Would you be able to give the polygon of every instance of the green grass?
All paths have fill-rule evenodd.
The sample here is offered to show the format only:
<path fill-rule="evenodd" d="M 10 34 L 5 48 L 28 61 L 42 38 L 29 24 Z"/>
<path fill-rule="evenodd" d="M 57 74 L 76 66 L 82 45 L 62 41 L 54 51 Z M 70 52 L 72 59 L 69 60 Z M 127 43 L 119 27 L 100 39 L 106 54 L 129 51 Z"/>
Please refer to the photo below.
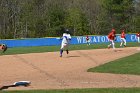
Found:
<path fill-rule="evenodd" d="M 17 91 L 4 91 L 0 93 L 140 93 L 140 88 L 99 88 L 97 89 L 72 89 L 58 90 L 31 90 Z"/>
<path fill-rule="evenodd" d="M 8 48 L 8 50 L 4 53 L 0 53 L 2 55 L 6 55 L 19 54 L 34 53 L 49 52 L 59 51 L 60 50 L 60 46 L 39 46 L 35 47 L 22 47 Z M 105 43 L 101 44 L 92 44 L 89 46 L 85 45 L 87 44 L 77 45 L 70 45 L 69 50 L 81 50 L 96 49 L 107 48 L 108 43 Z M 139 43 L 133 42 L 132 43 L 128 43 L 128 45 L 126 46 L 131 47 L 140 46 L 140 45 L 137 44 Z M 119 44 L 121 43 L 116 43 L 116 47 L 119 47 Z"/>
<path fill-rule="evenodd" d="M 87 71 L 91 71 L 96 72 L 108 73 L 112 73 L 127 74 L 140 74 L 140 63 L 139 65 L 140 56 L 139 58 L 140 53 L 138 53 L 136 54 L 131 56 L 116 60 L 111 62 L 98 67 L 92 68 Z M 140 88 L 92 88 L 90 89 L 72 89 L 54 90 L 30 90 L 12 91 L 0 91 L 0 93 L 140 93 Z M 50 52 L 59 51 L 60 47 L 61 46 L 42 46 L 40 47 L 25 47 L 9 48 L 5 53 L 1 53 L 1 55 L 21 54 L 29 53 L 33 53 Z M 82 50 L 93 49 L 97 49 L 106 48 L 108 44 L 107 43 L 105 44 L 93 44 L 89 46 L 85 45 L 70 45 L 70 50 Z M 128 43 L 127 47 L 135 47 L 140 46 L 138 43 Z M 119 47 L 119 44 L 121 43 L 116 43 L 116 47 Z"/>
<path fill-rule="evenodd" d="M 94 72 L 109 73 L 124 74 L 129 74 L 140 75 L 140 52 L 138 53 L 137 53 L 133 55 L 119 59 L 118 59 L 114 61 L 112 61 L 110 62 L 97 67 L 88 69 L 88 72 Z"/>

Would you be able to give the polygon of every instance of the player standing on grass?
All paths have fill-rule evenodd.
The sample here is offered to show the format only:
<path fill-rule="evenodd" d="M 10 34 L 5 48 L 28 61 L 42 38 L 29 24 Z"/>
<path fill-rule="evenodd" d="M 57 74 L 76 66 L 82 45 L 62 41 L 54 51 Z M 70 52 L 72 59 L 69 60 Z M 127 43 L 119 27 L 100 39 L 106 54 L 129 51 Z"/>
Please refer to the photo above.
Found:
<path fill-rule="evenodd" d="M 140 33 L 139 31 L 136 35 L 137 37 L 138 43 L 140 43 Z"/>
<path fill-rule="evenodd" d="M 88 35 L 86 37 L 87 46 L 90 45 L 90 39 Z"/>
<path fill-rule="evenodd" d="M 108 38 L 110 42 L 109 46 L 108 44 L 108 49 L 111 48 L 112 45 L 113 49 L 115 49 L 115 45 L 114 41 L 116 38 L 116 33 L 115 29 L 112 29 L 110 33 L 108 34 Z"/>
<path fill-rule="evenodd" d="M 62 39 L 61 37 L 62 40 L 60 52 L 60 57 L 62 57 L 63 51 L 65 47 L 66 49 L 66 53 L 69 54 L 69 52 L 68 48 L 71 38 L 71 36 L 68 29 L 67 28 L 63 34 Z"/>
<path fill-rule="evenodd" d="M 126 47 L 126 42 L 125 33 L 124 28 L 121 32 L 121 37 L 120 35 L 121 39 L 121 43 L 120 45 L 121 47 L 123 43 L 124 47 Z"/>

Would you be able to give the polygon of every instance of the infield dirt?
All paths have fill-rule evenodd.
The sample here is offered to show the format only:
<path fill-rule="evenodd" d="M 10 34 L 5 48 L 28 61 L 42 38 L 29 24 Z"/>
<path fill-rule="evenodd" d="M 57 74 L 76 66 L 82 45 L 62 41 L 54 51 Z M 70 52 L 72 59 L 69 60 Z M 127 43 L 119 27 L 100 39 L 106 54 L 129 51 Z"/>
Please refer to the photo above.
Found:
<path fill-rule="evenodd" d="M 31 81 L 31 86 L 27 87 L 21 87 L 9 88 L 9 90 L 17 90 L 38 89 L 59 89 L 80 88 L 101 88 L 122 87 L 140 87 L 140 76 L 134 75 L 113 74 L 105 73 L 95 73 L 87 72 L 87 68 L 88 69 L 92 67 L 95 67 L 113 60 L 117 59 L 134 54 L 135 53 L 140 52 L 137 47 L 132 47 L 130 48 L 121 48 L 115 49 L 118 51 L 116 52 L 115 52 L 111 49 L 102 49 L 84 50 L 80 50 L 70 51 L 70 54 L 68 55 L 64 52 L 63 56 L 61 59 L 59 56 L 59 52 L 55 52 L 37 53 L 24 54 L 10 55 L 0 56 L 0 86 L 5 85 L 11 84 L 17 81 L 21 81 L 25 80 L 27 81 Z"/>

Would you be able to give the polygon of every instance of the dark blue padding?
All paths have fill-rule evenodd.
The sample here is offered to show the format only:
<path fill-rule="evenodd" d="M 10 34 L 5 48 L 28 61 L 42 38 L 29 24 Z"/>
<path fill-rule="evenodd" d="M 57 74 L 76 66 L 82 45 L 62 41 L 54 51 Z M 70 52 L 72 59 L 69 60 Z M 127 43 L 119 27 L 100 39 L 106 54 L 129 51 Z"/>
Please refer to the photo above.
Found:
<path fill-rule="evenodd" d="M 56 37 L 52 38 L 35 38 L 19 39 L 13 39 L 9 40 L 11 39 L 4 40 L 0 40 L 0 44 L 2 44 L 2 43 L 7 45 L 9 47 L 21 47 L 36 46 L 60 46 L 61 44 L 62 39 L 59 39 Z M 93 44 L 100 43 L 105 43 L 109 42 L 107 35 L 103 35 L 99 36 L 89 36 L 90 41 L 92 41 L 89 43 Z M 86 36 L 75 36 L 77 37 L 72 37 L 70 43 L 71 44 L 84 44 L 88 43 L 86 41 Z M 137 40 L 137 38 L 135 34 L 126 34 L 126 41 L 129 42 L 136 42 Z M 119 42 L 121 41 L 120 39 L 120 35 L 117 35 L 117 38 L 115 42 Z"/>

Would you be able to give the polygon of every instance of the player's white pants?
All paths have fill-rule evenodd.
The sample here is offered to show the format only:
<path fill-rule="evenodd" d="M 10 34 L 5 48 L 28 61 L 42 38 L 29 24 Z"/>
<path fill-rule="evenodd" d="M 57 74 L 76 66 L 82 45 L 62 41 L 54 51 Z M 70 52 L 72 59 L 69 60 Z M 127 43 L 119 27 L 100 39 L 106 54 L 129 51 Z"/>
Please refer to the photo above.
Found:
<path fill-rule="evenodd" d="M 126 39 L 125 38 L 121 38 L 121 42 L 120 46 L 122 46 L 123 42 L 126 47 Z"/>
<path fill-rule="evenodd" d="M 61 46 L 62 51 L 65 47 L 67 50 L 69 45 L 66 43 L 62 43 Z"/>
<path fill-rule="evenodd" d="M 113 49 L 115 49 L 115 45 L 114 40 L 110 40 L 111 44 L 108 45 L 108 47 L 111 47 L 112 45 Z"/>
<path fill-rule="evenodd" d="M 138 43 L 140 43 L 140 37 L 137 37 Z"/>
<path fill-rule="evenodd" d="M 90 40 L 87 40 L 87 45 L 90 45 Z"/>

